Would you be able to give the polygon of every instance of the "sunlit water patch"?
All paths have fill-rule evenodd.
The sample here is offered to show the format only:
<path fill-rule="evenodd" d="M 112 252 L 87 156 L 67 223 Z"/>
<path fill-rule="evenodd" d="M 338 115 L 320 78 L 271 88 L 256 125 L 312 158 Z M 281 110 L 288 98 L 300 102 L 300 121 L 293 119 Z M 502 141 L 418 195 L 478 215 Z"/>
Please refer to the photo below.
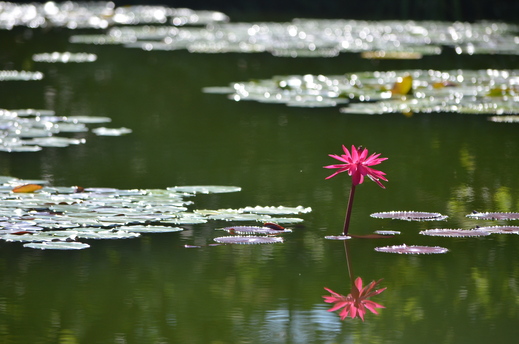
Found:
<path fill-rule="evenodd" d="M 400 71 L 387 71 L 363 72 L 341 75 L 299 75 L 277 76 L 267 79 L 232 83 L 228 86 L 203 88 L 204 93 L 227 94 L 229 99 L 236 101 L 253 101 L 284 104 L 289 106 L 310 107 L 332 107 L 343 104 L 341 112 L 347 114 L 375 114 L 398 113 L 408 114 L 419 113 L 437 113 L 444 112 L 453 113 L 502 115 L 519 113 L 519 70 L 456 70 L 450 71 L 428 70 L 402 70 Z"/>

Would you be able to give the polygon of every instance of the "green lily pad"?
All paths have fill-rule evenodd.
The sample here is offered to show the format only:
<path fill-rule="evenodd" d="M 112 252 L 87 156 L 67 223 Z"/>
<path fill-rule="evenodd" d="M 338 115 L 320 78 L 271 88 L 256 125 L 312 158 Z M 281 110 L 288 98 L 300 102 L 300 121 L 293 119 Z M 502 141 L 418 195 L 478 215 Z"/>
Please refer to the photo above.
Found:
<path fill-rule="evenodd" d="M 177 192 L 183 192 L 196 194 L 197 193 L 207 194 L 214 193 L 224 193 L 237 192 L 241 191 L 241 187 L 233 186 L 227 186 L 205 185 L 198 185 L 196 186 L 182 186 L 168 187 L 167 190 Z"/>
<path fill-rule="evenodd" d="M 136 225 L 134 226 L 126 226 L 118 227 L 117 229 L 119 230 L 131 232 L 136 233 L 163 233 L 176 232 L 183 231 L 184 229 L 180 227 L 164 226 L 159 225 L 155 225 L 141 226 Z"/>
<path fill-rule="evenodd" d="M 87 244 L 79 242 L 44 242 L 42 243 L 31 243 L 25 244 L 22 246 L 29 248 L 45 250 L 78 250 L 88 248 L 91 246 Z"/>

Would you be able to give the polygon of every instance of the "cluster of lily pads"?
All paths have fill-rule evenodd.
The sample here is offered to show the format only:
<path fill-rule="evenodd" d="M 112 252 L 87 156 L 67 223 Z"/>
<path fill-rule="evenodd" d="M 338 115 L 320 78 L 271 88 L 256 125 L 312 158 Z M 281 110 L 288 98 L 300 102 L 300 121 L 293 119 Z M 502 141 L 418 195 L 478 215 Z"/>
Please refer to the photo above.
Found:
<path fill-rule="evenodd" d="M 478 237 L 487 236 L 493 234 L 519 234 L 519 226 L 507 225 L 500 225 L 496 226 L 488 226 L 478 227 L 471 229 L 457 229 L 439 228 L 420 231 L 419 234 L 429 236 L 452 237 Z M 382 219 L 393 219 L 411 221 L 439 221 L 446 220 L 447 216 L 437 213 L 409 211 L 393 211 L 389 212 L 374 213 L 369 216 Z M 376 247 L 375 251 L 388 253 L 409 254 L 437 254 L 449 252 L 447 248 L 436 246 L 419 246 L 402 244 L 404 245 L 397 245 L 381 247 Z M 519 219 L 519 213 L 507 212 L 487 212 L 483 213 L 475 212 L 474 213 L 465 215 L 470 218 L 485 220 L 515 220 Z M 400 234 L 398 231 L 376 231 L 377 234 L 394 236 Z"/>
<path fill-rule="evenodd" d="M 87 125 L 92 124 L 99 124 L 112 122 L 110 118 L 101 116 L 57 116 L 54 111 L 50 110 L 34 109 L 20 109 L 14 110 L 0 109 L 0 151 L 5 152 L 34 152 L 42 150 L 43 147 L 66 147 L 70 145 L 78 145 L 86 142 L 85 138 L 81 137 L 70 137 L 61 135 L 79 135 L 90 130 Z M 127 128 L 110 128 L 100 127 L 92 130 L 96 135 L 103 136 L 118 136 L 132 132 Z"/>
<path fill-rule="evenodd" d="M 440 54 L 445 46 L 452 48 L 459 54 L 517 54 L 519 41 L 515 35 L 518 26 L 504 23 L 480 22 L 476 23 L 399 21 L 372 21 L 319 19 L 304 19 L 298 18 L 288 22 L 270 22 L 236 23 L 225 21 L 216 21 L 202 27 L 179 27 L 175 24 L 166 26 L 140 26 L 112 27 L 106 34 L 88 35 L 74 35 L 70 42 L 96 44 L 118 44 L 150 50 L 171 50 L 186 49 L 191 52 L 202 53 L 223 53 L 234 52 L 247 53 L 268 52 L 275 56 L 286 57 L 333 57 L 343 53 L 360 53 L 363 58 L 389 59 L 415 59 L 423 56 Z"/>
<path fill-rule="evenodd" d="M 404 70 L 400 71 L 387 71 L 363 72 L 340 75 L 301 75 L 275 76 L 270 79 L 257 80 L 245 82 L 234 82 L 224 87 L 209 87 L 204 89 L 205 93 L 227 94 L 230 99 L 236 101 L 248 100 L 266 103 L 279 103 L 299 107 L 333 107 L 339 105 L 345 105 L 339 110 L 343 113 L 369 114 L 404 113 L 426 113 L 449 112 L 471 114 L 519 114 L 519 70 L 453 70 L 449 71 L 429 70 Z M 409 82 L 408 89 L 401 86 Z"/>
<path fill-rule="evenodd" d="M 25 26 L 30 28 L 53 27 L 59 27 L 71 29 L 105 29 L 113 25 L 164 24 L 169 23 L 176 26 L 189 24 L 204 25 L 210 23 L 229 20 L 227 16 L 221 12 L 211 11 L 197 11 L 185 8 L 173 8 L 162 6 L 141 5 L 116 7 L 113 2 L 105 1 L 87 1 L 75 2 L 71 1 L 61 2 L 48 1 L 44 3 L 22 3 L 0 2 L 0 29 L 11 29 L 17 26 Z"/>
<path fill-rule="evenodd" d="M 194 203 L 189 199 L 198 194 L 233 192 L 241 191 L 241 187 L 227 186 L 180 186 L 163 189 L 134 189 L 126 190 L 111 188 L 55 187 L 42 180 L 24 180 L 12 177 L 2 176 L 0 180 L 0 241 L 24 243 L 24 247 L 43 249 L 68 250 L 89 248 L 90 244 L 84 241 L 102 239 L 125 239 L 136 238 L 145 233 L 162 233 L 183 231 L 183 226 L 216 221 L 235 222 L 248 221 L 265 223 L 265 226 L 241 226 L 218 228 L 236 235 L 214 238 L 219 243 L 255 244 L 284 242 L 282 238 L 274 235 L 292 232 L 280 225 L 303 222 L 302 218 L 278 216 L 308 213 L 312 209 L 301 207 L 245 207 L 240 209 L 200 210 L 189 211 L 188 206 Z"/>

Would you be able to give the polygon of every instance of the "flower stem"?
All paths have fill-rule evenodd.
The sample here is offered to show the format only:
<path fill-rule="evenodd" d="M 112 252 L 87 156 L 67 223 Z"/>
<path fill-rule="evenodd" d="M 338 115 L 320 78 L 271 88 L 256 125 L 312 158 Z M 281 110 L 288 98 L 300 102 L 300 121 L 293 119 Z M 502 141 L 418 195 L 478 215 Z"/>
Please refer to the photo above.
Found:
<path fill-rule="evenodd" d="M 345 219 L 343 232 L 342 235 L 345 236 L 348 234 L 349 226 L 351 215 L 352 208 L 354 197 L 355 190 L 355 186 L 353 183 L 350 190 L 348 205 Z"/>

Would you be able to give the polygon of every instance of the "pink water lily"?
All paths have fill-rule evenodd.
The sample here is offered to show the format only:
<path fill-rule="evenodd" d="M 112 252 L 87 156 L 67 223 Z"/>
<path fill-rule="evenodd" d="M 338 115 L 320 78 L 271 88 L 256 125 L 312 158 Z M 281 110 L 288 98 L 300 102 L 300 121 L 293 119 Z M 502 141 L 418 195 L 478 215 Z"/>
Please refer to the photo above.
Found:
<path fill-rule="evenodd" d="M 337 164 L 325 166 L 323 168 L 332 169 L 339 169 L 325 179 L 329 179 L 343 172 L 347 172 L 352 178 L 352 182 L 342 236 L 346 237 L 348 233 L 355 190 L 356 185 L 363 183 L 364 179 L 364 176 L 367 176 L 372 180 L 377 183 L 380 187 L 385 188 L 385 187 L 380 180 L 387 181 L 384 172 L 368 167 L 379 164 L 388 158 L 379 158 L 380 154 L 374 153 L 368 157 L 368 150 L 362 147 L 357 148 L 352 145 L 351 150 L 351 154 L 343 144 L 342 146 L 344 153 L 343 155 L 330 154 L 329 156 L 340 161 L 344 162 L 344 164 Z"/>
<path fill-rule="evenodd" d="M 330 154 L 329 156 L 345 163 L 346 164 L 337 164 L 325 166 L 323 168 L 332 169 L 339 169 L 325 179 L 329 179 L 343 172 L 347 172 L 352 178 L 352 184 L 355 185 L 362 184 L 364 180 L 364 176 L 368 176 L 372 180 L 377 183 L 380 187 L 385 188 L 385 186 L 379 180 L 387 181 L 384 172 L 368 167 L 369 166 L 377 165 L 388 158 L 379 158 L 380 154 L 373 153 L 368 158 L 368 150 L 360 147 L 358 149 L 352 145 L 351 150 L 351 154 L 343 144 L 342 146 L 344 153 L 343 155 Z"/>
<path fill-rule="evenodd" d="M 325 303 L 334 303 L 334 306 L 327 311 L 331 312 L 343 308 L 339 315 L 342 321 L 348 316 L 352 318 L 359 317 L 364 321 L 364 317 L 367 310 L 378 315 L 377 308 L 386 308 L 380 304 L 368 299 L 371 297 L 377 295 L 383 292 L 386 288 L 376 290 L 372 290 L 383 280 L 373 281 L 363 288 L 362 286 L 363 282 L 361 278 L 357 277 L 352 287 L 351 293 L 346 296 L 337 293 L 327 288 L 323 288 L 332 294 L 323 296 Z"/>

